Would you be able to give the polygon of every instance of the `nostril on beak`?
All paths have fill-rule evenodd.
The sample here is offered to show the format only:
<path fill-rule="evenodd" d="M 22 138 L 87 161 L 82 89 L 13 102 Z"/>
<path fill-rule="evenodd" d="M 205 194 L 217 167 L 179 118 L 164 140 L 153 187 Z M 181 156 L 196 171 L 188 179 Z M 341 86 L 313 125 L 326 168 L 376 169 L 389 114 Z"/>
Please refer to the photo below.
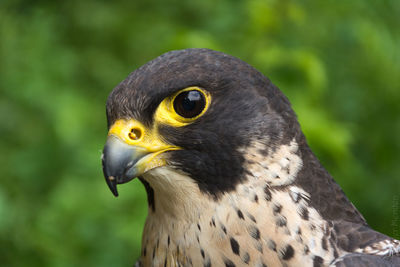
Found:
<path fill-rule="evenodd" d="M 132 128 L 129 133 L 128 135 L 130 139 L 135 140 L 135 141 L 140 139 L 142 135 L 142 130 L 139 128 Z"/>

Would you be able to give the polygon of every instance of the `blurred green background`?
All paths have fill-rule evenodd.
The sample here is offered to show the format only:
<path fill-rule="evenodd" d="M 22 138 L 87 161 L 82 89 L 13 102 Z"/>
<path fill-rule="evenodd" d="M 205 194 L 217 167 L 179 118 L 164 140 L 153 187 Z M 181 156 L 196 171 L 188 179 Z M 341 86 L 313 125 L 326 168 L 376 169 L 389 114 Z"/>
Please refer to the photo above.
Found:
<path fill-rule="evenodd" d="M 399 28 L 400 0 L 355 0 L 351 1 L 321 0 L 294 1 L 286 0 L 257 0 L 243 1 L 217 0 L 173 1 L 153 0 L 131 1 L 46 1 L 0 0 L 0 182 L 0 257 L 2 266 L 131 266 L 139 254 L 141 233 L 147 210 L 144 190 L 138 180 L 119 187 L 120 197 L 115 199 L 107 188 L 101 171 L 100 156 L 106 134 L 105 101 L 111 89 L 136 68 L 166 51 L 191 47 L 207 47 L 237 56 L 259 69 L 284 91 L 291 101 L 313 149 L 353 202 L 365 216 L 373 228 L 400 239 L 400 35 Z"/>

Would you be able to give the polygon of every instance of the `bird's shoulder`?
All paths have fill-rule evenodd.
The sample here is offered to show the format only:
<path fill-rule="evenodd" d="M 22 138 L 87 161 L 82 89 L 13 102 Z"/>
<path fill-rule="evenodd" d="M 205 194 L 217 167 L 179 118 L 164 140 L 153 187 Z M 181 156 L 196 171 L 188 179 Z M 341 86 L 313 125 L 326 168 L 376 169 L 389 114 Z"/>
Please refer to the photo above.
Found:
<path fill-rule="evenodd" d="M 400 256 L 398 255 L 389 256 L 383 257 L 375 255 L 362 254 L 358 253 L 351 253 L 337 259 L 330 266 L 339 267 L 346 267 L 350 266 L 355 267 L 395 267 L 400 266 Z"/>

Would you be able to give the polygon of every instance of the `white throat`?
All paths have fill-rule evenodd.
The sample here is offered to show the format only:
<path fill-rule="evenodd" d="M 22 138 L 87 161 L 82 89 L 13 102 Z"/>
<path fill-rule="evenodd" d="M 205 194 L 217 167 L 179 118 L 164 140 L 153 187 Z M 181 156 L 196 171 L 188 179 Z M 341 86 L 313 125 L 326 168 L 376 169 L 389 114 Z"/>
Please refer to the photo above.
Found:
<path fill-rule="evenodd" d="M 154 191 L 154 200 L 155 210 L 154 214 L 148 214 L 157 216 L 161 220 L 177 220 L 189 222 L 197 221 L 201 214 L 210 207 L 211 197 L 206 194 L 201 192 L 196 182 L 187 175 L 170 167 L 159 167 L 147 172 L 143 177 L 150 185 Z"/>

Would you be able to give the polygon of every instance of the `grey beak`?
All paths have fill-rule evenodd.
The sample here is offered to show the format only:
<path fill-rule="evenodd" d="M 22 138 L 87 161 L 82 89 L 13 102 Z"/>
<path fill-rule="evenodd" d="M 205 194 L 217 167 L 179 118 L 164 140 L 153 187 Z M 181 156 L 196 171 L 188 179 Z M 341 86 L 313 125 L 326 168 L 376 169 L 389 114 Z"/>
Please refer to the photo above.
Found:
<path fill-rule="evenodd" d="M 131 180 L 137 176 L 137 172 L 135 166 L 136 162 L 149 153 L 135 146 L 128 145 L 121 140 L 115 136 L 112 135 L 108 137 L 103 151 L 102 160 L 103 171 L 107 184 L 114 196 L 118 196 L 117 184 L 125 183 Z"/>

